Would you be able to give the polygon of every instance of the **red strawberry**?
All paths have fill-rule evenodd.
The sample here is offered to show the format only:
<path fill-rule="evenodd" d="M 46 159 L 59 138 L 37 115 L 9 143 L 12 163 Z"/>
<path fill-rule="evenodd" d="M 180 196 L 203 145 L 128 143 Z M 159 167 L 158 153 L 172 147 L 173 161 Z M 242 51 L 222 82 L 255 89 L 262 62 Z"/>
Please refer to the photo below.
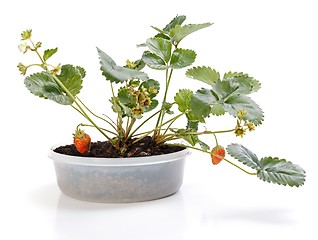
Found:
<path fill-rule="evenodd" d="M 219 164 L 221 161 L 225 156 L 225 151 L 223 147 L 219 145 L 218 145 L 212 149 L 211 153 L 212 163 L 215 165 Z"/>
<path fill-rule="evenodd" d="M 84 131 L 80 129 L 76 129 L 74 136 L 74 144 L 76 148 L 81 154 L 85 154 L 89 152 L 90 148 L 91 140 L 90 136 L 84 132 Z"/>

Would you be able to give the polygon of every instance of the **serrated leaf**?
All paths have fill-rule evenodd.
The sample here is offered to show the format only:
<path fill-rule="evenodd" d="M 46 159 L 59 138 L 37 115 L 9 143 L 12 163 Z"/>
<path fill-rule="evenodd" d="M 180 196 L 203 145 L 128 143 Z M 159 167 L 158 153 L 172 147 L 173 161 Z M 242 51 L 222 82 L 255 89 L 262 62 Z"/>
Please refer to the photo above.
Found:
<path fill-rule="evenodd" d="M 304 184 L 305 180 L 305 171 L 299 166 L 287 161 L 284 159 L 275 158 L 269 157 L 265 157 L 260 160 L 260 168 L 257 173 L 257 176 L 262 180 L 268 182 L 276 183 L 280 185 L 288 185 L 292 187 L 294 186 L 298 187 Z"/>
<path fill-rule="evenodd" d="M 249 167 L 250 167 L 257 170 L 260 169 L 260 164 L 257 156 L 251 151 L 245 147 L 239 144 L 231 144 L 227 146 L 227 151 L 231 156 Z"/>
<path fill-rule="evenodd" d="M 235 93 L 238 94 L 249 94 L 258 91 L 261 87 L 261 86 L 260 82 L 247 74 L 245 74 L 241 72 L 229 72 L 224 74 L 224 80 L 222 81 L 228 81 L 233 87 L 237 89 Z"/>
<path fill-rule="evenodd" d="M 174 69 L 178 69 L 183 68 L 189 66 L 194 62 L 196 57 L 196 53 L 195 52 L 191 50 L 178 48 L 179 49 L 174 50 L 174 51 L 172 54 L 171 60 L 170 63 L 170 67 Z"/>
<path fill-rule="evenodd" d="M 26 77 L 24 81 L 25 85 L 31 93 L 42 98 L 49 99 L 63 105 L 71 105 L 73 101 L 72 100 L 71 98 L 65 95 L 57 84 L 52 77 L 52 76 L 45 72 L 40 72 L 42 73 L 37 73 Z"/>
<path fill-rule="evenodd" d="M 208 84 L 211 85 L 220 79 L 220 75 L 215 69 L 211 69 L 210 67 L 201 66 L 203 67 L 194 67 L 186 71 L 186 76 L 190 78 L 198 80 Z"/>
<path fill-rule="evenodd" d="M 111 58 L 104 52 L 98 48 L 97 49 L 100 59 L 101 69 L 103 74 L 106 78 L 106 79 L 116 83 L 124 82 L 131 79 L 136 79 L 147 80 L 149 76 L 145 73 L 138 70 L 117 66 L 117 65 L 112 58 Z"/>
<path fill-rule="evenodd" d="M 46 61 L 53 55 L 57 52 L 58 48 L 54 48 L 56 49 L 49 49 L 45 50 L 43 56 L 43 60 Z"/>
<path fill-rule="evenodd" d="M 191 111 L 189 116 L 193 117 L 196 119 L 201 119 L 206 117 L 209 116 L 209 115 L 211 111 L 211 104 L 215 103 L 216 100 L 211 91 L 207 89 L 202 89 L 200 90 L 199 90 L 194 94 L 193 95 L 190 102 L 190 106 L 189 107 Z"/>
<path fill-rule="evenodd" d="M 158 56 L 167 63 L 168 63 L 171 57 L 171 55 L 172 43 L 168 40 L 161 38 L 149 38 L 151 39 L 147 39 L 146 44 L 148 47 L 150 51 Z"/>
<path fill-rule="evenodd" d="M 188 119 L 186 128 L 187 130 L 191 129 L 195 131 L 199 130 L 198 129 L 198 126 L 199 122 L 197 121 L 192 121 Z"/>
<path fill-rule="evenodd" d="M 82 79 L 83 78 L 86 76 L 86 72 L 85 69 L 79 66 L 74 67 L 78 70 L 81 75 Z"/>
<path fill-rule="evenodd" d="M 82 87 L 82 82 L 83 82 L 82 78 L 82 74 L 86 75 L 82 72 L 82 68 L 78 67 L 75 67 L 71 65 L 67 64 L 68 65 L 63 65 L 61 68 L 61 73 L 58 75 L 57 76 L 59 79 L 72 95 L 75 96 L 79 93 Z"/>
<path fill-rule="evenodd" d="M 213 104 L 211 107 L 211 114 L 218 116 L 224 115 L 226 112 L 224 108 L 221 104 L 215 103 L 217 104 Z"/>
<path fill-rule="evenodd" d="M 150 27 L 152 28 L 161 34 L 165 34 L 164 31 L 157 27 L 153 26 Z"/>
<path fill-rule="evenodd" d="M 179 111 L 184 113 L 185 112 L 189 109 L 190 104 L 193 93 L 191 90 L 185 89 L 181 89 L 183 90 L 179 90 L 179 92 L 175 95 L 174 99 L 177 105 L 178 105 L 178 109 Z"/>
<path fill-rule="evenodd" d="M 243 119 L 247 120 L 251 122 L 256 126 L 260 125 L 264 119 L 263 111 L 262 110 L 252 99 L 247 96 L 243 95 L 236 95 L 227 99 L 223 104 L 224 109 L 230 114 L 233 116 L 237 117 L 239 111 L 243 110 L 247 113 L 246 114 Z"/>
<path fill-rule="evenodd" d="M 172 21 L 163 28 L 163 31 L 168 32 L 172 29 L 177 25 L 182 25 L 182 23 L 186 20 L 186 16 L 182 15 L 178 16 L 178 14 Z"/>
<path fill-rule="evenodd" d="M 175 44 L 173 45 L 178 45 L 181 40 L 190 34 L 204 28 L 208 27 L 212 25 L 211 23 L 204 23 L 202 24 L 190 24 L 182 26 L 178 25 L 171 29 L 169 34 L 171 38 L 171 42 Z"/>
<path fill-rule="evenodd" d="M 145 51 L 143 54 L 142 59 L 146 64 L 149 67 L 153 69 L 160 70 L 164 70 L 168 68 L 168 67 L 164 61 L 164 60 L 159 57 L 159 56 L 155 54 L 150 52 L 151 51 Z"/>

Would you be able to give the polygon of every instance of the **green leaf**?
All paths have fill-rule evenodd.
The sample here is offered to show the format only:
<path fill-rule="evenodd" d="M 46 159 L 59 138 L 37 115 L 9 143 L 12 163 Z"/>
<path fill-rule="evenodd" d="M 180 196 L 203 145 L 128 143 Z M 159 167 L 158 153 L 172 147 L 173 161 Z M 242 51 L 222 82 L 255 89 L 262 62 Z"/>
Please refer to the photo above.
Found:
<path fill-rule="evenodd" d="M 233 116 L 237 117 L 238 116 L 238 112 L 242 110 L 243 108 L 246 113 L 246 117 L 245 115 L 243 119 L 247 120 L 251 122 L 256 126 L 260 125 L 264 119 L 263 111 L 261 109 L 252 99 L 247 96 L 243 95 L 236 95 L 227 99 L 223 104 L 224 109 Z"/>
<path fill-rule="evenodd" d="M 150 52 L 151 51 L 145 51 L 143 54 L 142 59 L 146 64 L 149 67 L 153 69 L 160 70 L 164 70 L 168 68 L 168 67 L 164 61 L 164 60 L 159 57 L 159 56 L 155 54 Z"/>
<path fill-rule="evenodd" d="M 217 104 L 213 104 L 211 107 L 211 114 L 218 116 L 224 115 L 226 112 L 223 106 L 221 105 L 223 104 L 215 103 Z"/>
<path fill-rule="evenodd" d="M 211 90 L 205 89 L 200 89 L 194 94 L 193 95 L 190 102 L 190 111 L 191 109 L 190 115 L 196 119 L 201 119 L 206 117 L 210 115 L 211 109 L 211 105 L 215 103 L 217 99 L 216 99 Z"/>
<path fill-rule="evenodd" d="M 178 16 L 178 14 L 172 21 L 163 28 L 163 31 L 168 32 L 176 26 L 178 25 L 182 25 L 182 23 L 186 20 L 186 16 L 182 15 Z"/>
<path fill-rule="evenodd" d="M 163 109 L 164 107 L 165 112 L 168 114 L 174 114 L 174 113 L 171 109 L 173 105 L 173 103 L 165 102 L 163 102 L 162 107 Z"/>
<path fill-rule="evenodd" d="M 74 67 L 78 70 L 81 75 L 82 79 L 83 78 L 86 76 L 86 72 L 85 69 L 79 66 Z"/>
<path fill-rule="evenodd" d="M 299 166 L 287 161 L 284 159 L 275 158 L 269 157 L 265 157 L 260 160 L 260 168 L 257 173 L 257 176 L 262 180 L 268 182 L 276 183 L 280 185 L 288 185 L 292 187 L 294 186 L 298 187 L 304 184 L 305 180 L 305 171 Z"/>
<path fill-rule="evenodd" d="M 48 49 L 44 51 L 43 58 L 44 61 L 48 60 L 51 56 L 57 52 L 58 48 L 54 48 L 56 49 Z"/>
<path fill-rule="evenodd" d="M 172 55 L 170 63 L 170 67 L 174 69 L 178 69 L 183 68 L 189 66 L 194 62 L 196 57 L 196 53 L 195 52 L 191 50 L 178 48 L 179 49 L 174 50 L 173 54 Z"/>
<path fill-rule="evenodd" d="M 168 40 L 161 38 L 149 38 L 151 39 L 147 39 L 146 44 L 151 52 L 154 53 L 167 63 L 168 63 L 171 57 L 171 53 L 172 43 Z"/>
<path fill-rule="evenodd" d="M 257 170 L 260 168 L 260 164 L 257 156 L 252 152 L 248 149 L 241 145 L 237 144 L 231 144 L 227 146 L 227 151 L 229 154 L 230 155 L 247 166 Z"/>
<path fill-rule="evenodd" d="M 82 81 L 83 83 L 82 76 L 83 72 L 83 68 L 79 67 L 75 67 L 71 65 L 67 64 L 69 65 L 64 65 L 61 67 L 61 71 L 60 75 L 56 75 L 59 79 L 72 95 L 75 96 L 79 93 L 82 87 Z"/>
<path fill-rule="evenodd" d="M 176 103 L 178 106 L 179 111 L 184 113 L 185 112 L 189 109 L 190 104 L 193 93 L 191 90 L 185 89 L 181 89 L 183 90 L 179 90 L 179 92 L 175 95 L 174 99 Z"/>
<path fill-rule="evenodd" d="M 117 65 L 112 58 L 111 58 L 104 52 L 98 48 L 97 49 L 100 59 L 101 69 L 103 74 L 106 78 L 106 79 L 116 83 L 124 82 L 131 79 L 136 79 L 147 80 L 149 76 L 145 73 L 138 70 L 117 66 Z"/>
<path fill-rule="evenodd" d="M 31 93 L 42 98 L 49 99 L 63 105 L 71 105 L 73 101 L 72 100 L 71 98 L 65 95 L 52 77 L 52 76 L 45 72 L 40 72 L 42 73 L 37 73 L 26 77 L 24 81 L 25 85 Z"/>
<path fill-rule="evenodd" d="M 182 26 L 178 25 L 171 29 L 169 34 L 171 38 L 171 42 L 175 44 L 173 45 L 178 45 L 181 40 L 190 34 L 201 29 L 208 27 L 212 25 L 211 23 L 204 23 L 202 24 L 190 24 Z"/>
<path fill-rule="evenodd" d="M 198 126 L 199 122 L 197 121 L 192 121 L 188 119 L 186 128 L 187 130 L 191 129 L 195 131 L 199 130 L 198 129 Z"/>
<path fill-rule="evenodd" d="M 276 183 L 280 185 L 299 186 L 303 185 L 305 181 L 305 171 L 299 166 L 283 159 L 268 157 L 262 158 L 260 161 L 257 157 L 253 152 L 241 145 L 237 144 L 230 144 L 227 148 L 227 152 L 233 157 L 244 164 L 252 168 L 257 170 L 257 176 L 262 180 L 271 183 Z"/>
<path fill-rule="evenodd" d="M 154 36 L 156 38 L 162 38 L 170 41 L 170 37 L 163 33 L 159 33 Z M 147 46 L 146 43 L 145 46 Z"/>
<path fill-rule="evenodd" d="M 259 81 L 254 79 L 255 78 L 251 77 L 247 74 L 245 74 L 241 72 L 229 72 L 224 74 L 224 80 L 222 81 L 227 81 L 235 88 L 237 88 L 236 94 L 241 93 L 245 94 L 249 94 L 258 91 L 261 87 L 261 85 Z"/>
<path fill-rule="evenodd" d="M 118 99 L 121 103 L 130 108 L 136 107 L 137 105 L 137 96 L 133 94 L 130 94 L 129 90 L 128 89 L 123 87 L 118 90 Z"/>
<path fill-rule="evenodd" d="M 212 69 L 209 67 L 201 66 L 203 67 L 194 67 L 186 71 L 186 76 L 203 82 L 208 84 L 211 85 L 220 79 L 220 75 L 216 70 Z"/>

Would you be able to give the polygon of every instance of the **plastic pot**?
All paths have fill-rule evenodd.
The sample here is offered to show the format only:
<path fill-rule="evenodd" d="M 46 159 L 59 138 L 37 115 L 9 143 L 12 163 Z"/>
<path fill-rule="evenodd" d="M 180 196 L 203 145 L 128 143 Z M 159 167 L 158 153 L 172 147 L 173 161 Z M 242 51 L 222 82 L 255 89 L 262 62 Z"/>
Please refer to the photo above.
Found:
<path fill-rule="evenodd" d="M 81 200 L 93 202 L 120 203 L 136 202 L 153 200 L 163 198 L 171 195 L 177 192 L 181 186 L 183 178 L 185 160 L 189 153 L 188 149 L 173 153 L 162 155 L 141 157 L 129 158 L 101 158 L 79 157 L 60 154 L 53 151 L 57 146 L 53 146 L 49 152 L 49 156 L 54 162 L 58 186 L 63 193 L 73 198 Z"/>

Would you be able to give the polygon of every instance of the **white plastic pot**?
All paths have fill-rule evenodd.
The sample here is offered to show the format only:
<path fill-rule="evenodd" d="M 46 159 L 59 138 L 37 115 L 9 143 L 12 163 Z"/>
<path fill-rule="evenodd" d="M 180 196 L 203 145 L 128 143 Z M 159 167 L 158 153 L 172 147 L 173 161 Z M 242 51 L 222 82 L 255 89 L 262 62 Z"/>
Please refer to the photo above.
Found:
<path fill-rule="evenodd" d="M 73 198 L 92 202 L 121 203 L 147 201 L 166 197 L 177 192 L 181 186 L 183 178 L 185 159 L 189 153 L 188 149 L 173 153 L 163 155 L 128 158 L 95 158 L 79 157 L 60 154 L 53 151 L 57 146 L 50 148 L 49 157 L 54 160 L 54 164 L 56 173 L 58 186 L 63 193 Z"/>

